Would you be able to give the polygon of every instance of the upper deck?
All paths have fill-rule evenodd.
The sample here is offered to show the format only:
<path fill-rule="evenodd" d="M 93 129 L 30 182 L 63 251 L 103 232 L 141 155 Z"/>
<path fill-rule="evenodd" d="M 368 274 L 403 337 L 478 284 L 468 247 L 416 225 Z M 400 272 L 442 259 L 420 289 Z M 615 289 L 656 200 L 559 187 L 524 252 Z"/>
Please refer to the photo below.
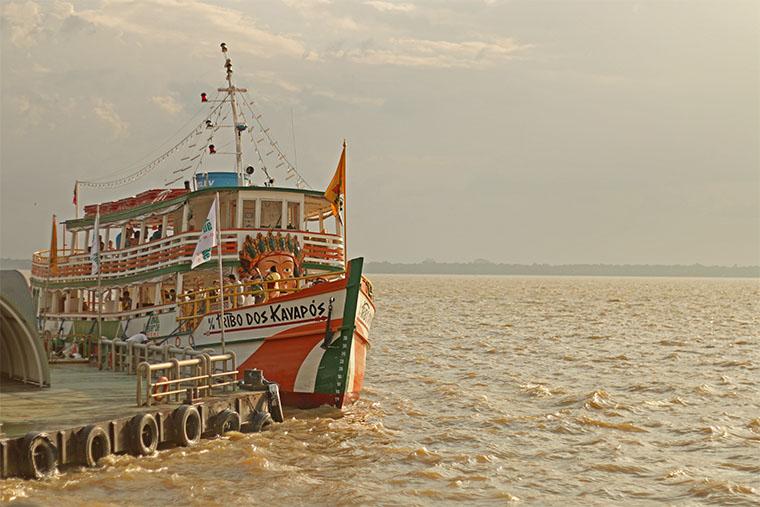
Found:
<path fill-rule="evenodd" d="M 248 235 L 254 238 L 259 234 L 294 238 L 303 252 L 303 268 L 314 272 L 342 270 L 344 263 L 343 240 L 339 223 L 332 218 L 330 205 L 321 192 L 301 189 L 269 187 L 223 187 L 211 186 L 191 192 L 179 188 L 170 192 L 148 191 L 134 197 L 100 205 L 101 284 L 116 286 L 189 270 L 193 251 L 200 235 L 200 228 L 218 191 L 220 198 L 219 226 L 221 230 L 223 262 L 225 266 L 239 266 L 239 253 Z M 51 267 L 50 250 L 42 250 L 34 253 L 32 267 L 32 283 L 52 288 L 87 287 L 97 284 L 97 276 L 91 274 L 91 260 L 88 252 L 95 220 L 94 206 L 87 206 L 84 218 L 69 220 L 64 223 L 69 246 L 57 250 L 55 261 Z"/>

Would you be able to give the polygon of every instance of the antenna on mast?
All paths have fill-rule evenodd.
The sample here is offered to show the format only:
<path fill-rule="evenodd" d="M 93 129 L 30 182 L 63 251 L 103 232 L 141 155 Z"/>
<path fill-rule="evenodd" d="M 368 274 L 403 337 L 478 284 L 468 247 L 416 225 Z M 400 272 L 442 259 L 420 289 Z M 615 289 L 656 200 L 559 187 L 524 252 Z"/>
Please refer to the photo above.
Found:
<path fill-rule="evenodd" d="M 228 84 L 228 88 L 218 88 L 218 92 L 226 92 L 230 99 L 230 103 L 233 117 L 233 127 L 235 139 L 236 154 L 235 168 L 237 175 L 238 185 L 241 185 L 243 181 L 242 152 L 241 135 L 247 129 L 247 125 L 239 122 L 238 115 L 237 104 L 235 95 L 238 91 L 244 93 L 248 90 L 243 88 L 238 88 L 233 85 L 232 78 L 233 73 L 231 60 L 227 55 L 228 49 L 226 43 L 222 42 L 220 46 L 225 59 L 226 77 Z"/>

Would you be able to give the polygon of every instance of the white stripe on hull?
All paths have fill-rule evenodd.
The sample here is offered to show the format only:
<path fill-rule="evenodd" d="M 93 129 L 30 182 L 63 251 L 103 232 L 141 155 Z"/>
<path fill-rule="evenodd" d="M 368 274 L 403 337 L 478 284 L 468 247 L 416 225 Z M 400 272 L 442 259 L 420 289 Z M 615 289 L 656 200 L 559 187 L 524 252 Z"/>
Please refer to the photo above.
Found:
<path fill-rule="evenodd" d="M 309 353 L 299 368 L 294 384 L 293 392 L 308 393 L 313 393 L 315 388 L 316 381 L 319 365 L 324 355 L 325 351 L 321 346 L 323 342 L 319 341 Z"/>
<path fill-rule="evenodd" d="M 349 355 L 348 364 L 348 373 L 345 384 L 344 391 L 349 392 L 353 391 L 354 382 L 355 376 L 355 356 L 354 351 L 355 347 L 354 342 L 352 339 Z"/>

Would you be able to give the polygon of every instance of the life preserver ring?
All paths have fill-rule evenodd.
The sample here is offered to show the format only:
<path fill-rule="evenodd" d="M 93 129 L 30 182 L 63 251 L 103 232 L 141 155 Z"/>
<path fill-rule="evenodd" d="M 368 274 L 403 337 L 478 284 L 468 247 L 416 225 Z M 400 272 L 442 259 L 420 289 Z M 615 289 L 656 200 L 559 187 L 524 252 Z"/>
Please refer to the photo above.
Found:
<path fill-rule="evenodd" d="M 176 347 L 180 347 L 182 342 L 181 343 L 181 338 L 178 336 L 176 336 L 175 339 L 175 345 Z"/>
<path fill-rule="evenodd" d="M 156 402 L 160 402 L 164 398 L 165 393 L 170 389 L 168 384 L 161 385 L 163 386 L 155 385 L 153 387 L 152 392 L 154 396 L 153 397 Z M 157 383 L 168 382 L 169 379 L 165 376 L 161 376 L 157 379 Z M 164 394 L 157 394 L 160 392 L 164 393 Z"/>

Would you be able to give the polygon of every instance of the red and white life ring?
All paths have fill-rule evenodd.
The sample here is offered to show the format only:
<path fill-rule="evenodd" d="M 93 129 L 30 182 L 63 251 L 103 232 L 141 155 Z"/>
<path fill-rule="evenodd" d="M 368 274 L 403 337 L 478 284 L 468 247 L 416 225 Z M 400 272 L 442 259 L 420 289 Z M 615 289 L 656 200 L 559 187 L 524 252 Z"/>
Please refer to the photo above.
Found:
<path fill-rule="evenodd" d="M 169 384 L 165 384 L 160 386 L 158 385 L 154 385 L 152 391 L 154 400 L 159 403 L 164 397 L 164 395 L 169 389 Z M 165 376 L 161 376 L 157 379 L 157 383 L 168 382 L 169 379 Z M 165 393 L 160 395 L 158 392 Z"/>

